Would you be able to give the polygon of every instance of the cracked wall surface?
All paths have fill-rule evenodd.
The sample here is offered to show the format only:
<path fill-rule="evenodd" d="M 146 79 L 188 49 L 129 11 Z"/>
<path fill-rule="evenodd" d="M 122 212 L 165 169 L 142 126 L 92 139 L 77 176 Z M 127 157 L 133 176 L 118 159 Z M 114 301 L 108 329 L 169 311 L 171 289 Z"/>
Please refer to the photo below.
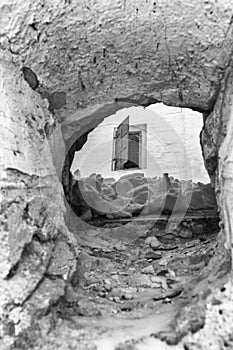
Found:
<path fill-rule="evenodd" d="M 34 315 L 48 311 L 51 302 L 55 302 L 64 292 L 66 283 L 75 263 L 75 250 L 70 248 L 71 238 L 65 227 L 63 220 L 64 205 L 62 195 L 62 188 L 57 176 L 53 163 L 51 154 L 46 147 L 46 140 L 45 125 L 53 128 L 55 124 L 54 120 L 48 111 L 48 107 L 39 95 L 32 90 L 24 80 L 21 73 L 12 63 L 1 61 L 1 79 L 2 85 L 0 89 L 1 141 L 1 233 L 0 256 L 1 272 L 0 295 L 0 312 L 1 318 L 0 337 L 4 335 L 11 337 L 20 333 L 22 329 L 30 325 Z M 58 257 L 56 252 L 60 244 L 63 248 Z M 55 281 L 53 275 L 57 277 Z"/>
<path fill-rule="evenodd" d="M 78 1 L 36 1 L 28 0 L 19 5 L 18 1 L 9 2 L 5 0 L 1 2 L 1 29 L 0 48 L 11 53 L 12 59 L 20 65 L 26 66 L 37 74 L 41 91 L 51 94 L 62 92 L 66 95 L 66 106 L 58 106 L 60 119 L 79 109 L 98 103 L 110 102 L 117 97 L 129 97 L 143 103 L 152 103 L 158 100 L 169 104 L 189 106 L 202 111 L 210 110 L 223 73 L 231 55 L 232 2 L 223 0 L 219 1 L 200 1 L 190 2 L 177 0 L 172 2 L 143 0 L 131 1 Z"/>
<path fill-rule="evenodd" d="M 217 189 L 222 218 L 222 226 L 227 238 L 227 248 L 231 247 L 232 227 L 232 167 L 232 124 L 230 120 L 232 105 L 231 91 L 232 87 L 231 61 L 233 40 L 232 35 L 233 1 L 217 0 L 188 2 L 184 0 L 167 1 L 131 0 L 127 1 L 121 0 L 56 1 L 27 0 L 23 2 L 2 0 L 0 6 L 0 93 L 1 139 L 1 233 L 0 254 L 1 272 L 0 313 L 2 322 L 1 335 L 5 335 L 10 343 L 12 338 L 30 325 L 34 316 L 44 312 L 64 293 L 66 284 L 75 269 L 79 251 L 74 238 L 65 225 L 64 218 L 65 207 L 61 182 L 63 165 L 66 153 L 76 139 L 98 125 L 105 117 L 114 114 L 117 110 L 135 105 L 147 105 L 161 101 L 168 105 L 189 107 L 204 113 L 205 124 L 202 134 L 202 145 L 206 166 Z M 71 151 L 69 163 L 75 150 L 81 146 L 76 144 Z"/>

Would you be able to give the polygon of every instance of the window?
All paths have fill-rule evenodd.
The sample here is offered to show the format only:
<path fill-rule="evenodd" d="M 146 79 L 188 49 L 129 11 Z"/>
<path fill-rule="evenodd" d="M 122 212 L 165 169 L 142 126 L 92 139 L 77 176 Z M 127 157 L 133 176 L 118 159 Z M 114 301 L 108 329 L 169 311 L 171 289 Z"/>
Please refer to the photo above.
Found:
<path fill-rule="evenodd" d="M 113 144 L 112 171 L 131 169 L 142 169 L 146 168 L 146 135 L 147 125 L 145 124 L 129 125 L 129 117 L 127 117 L 118 127 L 114 128 L 113 139 Z"/>

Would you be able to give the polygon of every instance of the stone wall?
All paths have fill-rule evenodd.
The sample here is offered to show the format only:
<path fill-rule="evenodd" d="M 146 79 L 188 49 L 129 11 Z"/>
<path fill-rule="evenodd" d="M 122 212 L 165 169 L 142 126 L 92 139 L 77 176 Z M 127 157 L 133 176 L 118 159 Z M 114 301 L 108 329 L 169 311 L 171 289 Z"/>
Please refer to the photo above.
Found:
<path fill-rule="evenodd" d="M 2 0 L 1 5 L 1 31 L 0 48 L 11 53 L 11 59 L 20 66 L 26 66 L 36 73 L 39 83 L 38 89 L 49 101 L 51 110 L 56 110 L 61 119 L 65 119 L 78 109 L 101 103 L 111 102 L 116 98 L 129 98 L 143 104 L 147 104 L 159 101 L 169 104 L 196 108 L 201 111 L 208 111 L 212 109 L 213 101 L 219 88 L 219 83 L 231 56 L 232 1 L 204 1 L 200 0 L 189 3 L 184 0 L 168 1 L 131 0 L 103 1 L 57 1 L 28 0 L 21 4 L 16 0 L 9 5 L 8 0 Z"/>
<path fill-rule="evenodd" d="M 0 276 L 0 311 L 1 319 L 0 336 L 4 335 L 11 337 L 19 334 L 22 330 L 30 325 L 34 316 L 45 312 L 49 309 L 51 302 L 56 302 L 59 297 L 64 294 L 65 286 L 75 262 L 75 251 L 71 243 L 72 237 L 65 227 L 63 220 L 63 214 L 65 210 L 63 198 L 63 191 L 54 166 L 49 146 L 46 140 L 46 130 L 53 130 L 55 122 L 48 110 L 48 105 L 39 94 L 34 92 L 25 81 L 20 70 L 11 63 L 1 60 L 1 67 L 0 109 L 1 131 L 1 213 Z M 59 248 L 60 255 L 55 254 Z M 57 277 L 55 281 L 53 275 Z"/>
<path fill-rule="evenodd" d="M 213 111 L 206 119 L 201 138 L 203 150 L 203 154 L 207 169 L 212 179 L 218 199 L 222 221 L 222 226 L 226 240 L 226 246 L 228 249 L 232 249 L 233 231 L 233 220 L 232 216 L 233 204 L 233 170 L 232 166 L 233 162 L 233 140 L 232 127 L 233 99 L 232 101 L 233 86 L 232 61 L 231 61 L 225 75 L 220 92 Z"/>
<path fill-rule="evenodd" d="M 92 0 L 75 2 L 71 1 L 27 0 L 23 2 L 2 0 L 0 7 L 0 112 L 2 123 L 1 132 L 1 240 L 0 244 L 1 282 L 0 301 L 1 331 L 8 343 L 18 334 L 32 323 L 33 318 L 45 312 L 64 292 L 67 282 L 75 269 L 79 250 L 73 236 L 66 228 L 63 217 L 65 210 L 63 192 L 60 181 L 65 154 L 76 138 L 96 126 L 106 117 L 113 114 L 119 109 L 139 104 L 145 106 L 160 101 L 170 105 L 189 107 L 204 113 L 206 117 L 205 128 L 207 136 L 203 137 L 203 151 L 207 167 L 214 182 L 216 178 L 219 201 L 228 248 L 230 247 L 232 227 L 231 208 L 233 202 L 231 190 L 232 181 L 231 122 L 226 123 L 231 113 L 231 94 L 232 74 L 228 69 L 232 51 L 232 1 L 218 0 L 188 2 L 184 0 L 166 1 L 132 0 L 126 1 Z"/>

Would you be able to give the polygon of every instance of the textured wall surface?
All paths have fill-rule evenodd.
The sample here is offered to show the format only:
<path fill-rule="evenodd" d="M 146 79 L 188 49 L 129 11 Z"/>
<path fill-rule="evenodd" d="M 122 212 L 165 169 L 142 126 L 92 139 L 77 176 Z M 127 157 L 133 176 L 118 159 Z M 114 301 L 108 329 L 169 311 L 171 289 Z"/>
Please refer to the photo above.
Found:
<path fill-rule="evenodd" d="M 203 152 L 214 183 L 216 178 L 228 247 L 231 239 L 232 223 L 230 216 L 232 204 L 232 193 L 227 189 L 232 188 L 232 122 L 227 123 L 231 113 L 231 91 L 232 77 L 228 69 L 232 55 L 232 14 L 233 0 L 199 0 L 191 2 L 185 0 L 163 1 L 135 0 L 84 0 L 80 1 L 40 0 L 1 0 L 0 5 L 0 113 L 2 126 L 0 130 L 1 154 L 1 240 L 0 244 L 1 282 L 0 300 L 1 332 L 10 339 L 30 324 L 32 316 L 44 311 L 63 294 L 66 282 L 75 267 L 77 251 L 71 233 L 66 229 L 63 219 L 64 206 L 61 185 L 58 181 L 56 169 L 60 178 L 65 152 L 63 137 L 69 148 L 77 135 L 81 135 L 97 125 L 107 116 L 114 114 L 117 110 L 139 104 L 146 105 L 160 101 L 170 105 L 190 107 L 209 115 L 203 133 Z M 46 135 L 50 137 L 51 144 L 46 149 Z M 65 121 L 61 131 L 59 123 Z M 213 113 L 215 100 L 219 96 Z"/>
<path fill-rule="evenodd" d="M 44 312 L 49 308 L 51 301 L 56 301 L 64 292 L 65 285 L 69 274 L 72 269 L 71 256 L 75 257 L 75 251 L 71 249 L 69 245 L 72 239 L 65 227 L 63 220 L 64 204 L 62 194 L 62 187 L 58 180 L 51 153 L 47 144 L 45 129 L 53 128 L 55 124 L 44 100 L 28 86 L 19 70 L 12 64 L 2 60 L 1 65 L 0 88 L 1 154 L 0 171 L 1 199 L 1 211 L 0 216 L 1 224 L 0 263 L 0 312 L 1 318 L 0 335 L 14 336 L 30 324 L 35 313 Z M 58 244 L 62 245 L 60 255 L 56 257 L 56 251 Z M 64 239 L 59 238 L 59 232 L 63 233 Z M 55 281 L 53 275 L 61 277 Z"/>
<path fill-rule="evenodd" d="M 233 208 L 233 128 L 232 122 L 233 118 L 233 98 L 232 100 L 233 86 L 232 63 L 231 62 L 226 72 L 224 81 L 213 111 L 206 120 L 204 129 L 202 133 L 202 137 L 203 153 L 206 164 L 210 172 L 217 194 L 221 210 L 223 227 L 226 238 L 226 245 L 228 249 L 232 249 L 233 237 L 233 220 L 232 216 Z"/>
<path fill-rule="evenodd" d="M 28 66 L 36 73 L 45 95 L 49 97 L 51 108 L 60 109 L 60 117 L 67 117 L 67 112 L 72 113 L 78 108 L 83 108 L 96 103 L 108 102 L 118 97 L 130 97 L 145 103 L 152 101 L 161 100 L 166 103 L 183 105 L 205 110 L 211 109 L 211 102 L 219 87 L 219 82 L 231 56 L 231 47 L 232 1 L 202 1 L 188 2 L 184 0 L 168 1 L 131 0 L 103 1 L 39 1 L 28 0 L 21 3 L 17 0 L 10 2 L 3 0 L 1 4 L 1 30 L 0 47 L 4 50 L 10 51 L 13 60 L 20 65 Z"/>

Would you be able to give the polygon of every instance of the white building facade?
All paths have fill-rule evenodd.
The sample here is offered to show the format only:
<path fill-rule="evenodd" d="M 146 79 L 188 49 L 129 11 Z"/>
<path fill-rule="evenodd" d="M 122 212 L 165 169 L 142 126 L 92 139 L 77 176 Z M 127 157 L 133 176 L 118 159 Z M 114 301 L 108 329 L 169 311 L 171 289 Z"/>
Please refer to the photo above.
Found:
<path fill-rule="evenodd" d="M 162 176 L 163 173 L 169 173 L 169 175 L 179 179 L 187 180 L 191 179 L 195 182 L 199 181 L 205 183 L 210 181 L 203 162 L 199 137 L 203 122 L 201 114 L 192 110 L 166 106 L 161 104 L 152 105 L 147 108 L 137 107 L 121 110 L 114 115 L 105 119 L 94 131 L 89 134 L 88 140 L 81 151 L 75 153 L 74 159 L 71 170 L 73 172 L 77 169 L 79 169 L 83 178 L 93 173 L 100 173 L 104 178 L 111 177 L 117 179 L 126 174 L 137 171 L 142 172 L 148 177 Z M 125 170 L 118 160 L 120 153 L 122 156 L 124 164 L 127 160 L 127 154 L 137 165 L 131 168 L 128 161 Z M 127 119 L 128 127 L 127 131 L 120 131 L 129 134 L 122 136 L 116 135 L 120 133 L 119 125 Z M 127 144 L 127 138 L 131 141 Z"/>

